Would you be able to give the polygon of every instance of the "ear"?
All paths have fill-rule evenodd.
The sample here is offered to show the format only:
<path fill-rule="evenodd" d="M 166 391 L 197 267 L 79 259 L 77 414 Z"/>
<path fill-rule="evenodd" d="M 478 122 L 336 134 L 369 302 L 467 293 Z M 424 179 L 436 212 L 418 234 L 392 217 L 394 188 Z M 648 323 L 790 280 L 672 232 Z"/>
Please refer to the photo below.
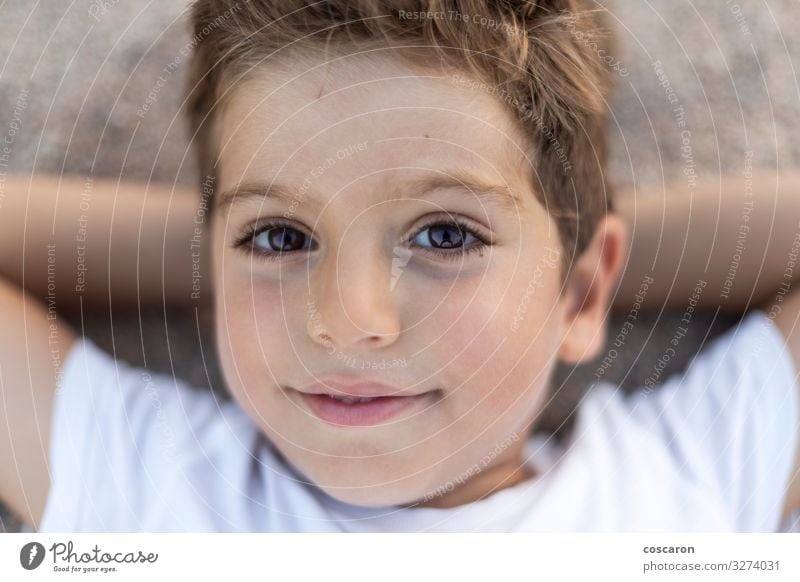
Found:
<path fill-rule="evenodd" d="M 563 362 L 576 364 L 588 361 L 598 356 L 605 343 L 606 320 L 610 309 L 611 295 L 615 290 L 627 253 L 628 244 L 627 229 L 623 221 L 615 214 L 607 214 L 601 221 L 590 244 L 574 264 L 562 298 L 563 308 L 563 325 L 564 333 L 558 356 Z"/>

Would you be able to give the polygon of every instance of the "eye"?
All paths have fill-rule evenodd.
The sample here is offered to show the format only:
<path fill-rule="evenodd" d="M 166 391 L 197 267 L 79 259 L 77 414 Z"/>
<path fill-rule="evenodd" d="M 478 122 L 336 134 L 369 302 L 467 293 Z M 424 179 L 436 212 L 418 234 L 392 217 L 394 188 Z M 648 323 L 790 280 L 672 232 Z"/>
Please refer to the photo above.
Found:
<path fill-rule="evenodd" d="M 281 257 L 298 251 L 309 250 L 316 247 L 311 237 L 299 230 L 285 223 L 275 221 L 257 225 L 251 228 L 233 243 L 234 248 L 240 248 L 245 252 L 269 259 L 277 259 Z"/>
<path fill-rule="evenodd" d="M 294 250 L 298 250 L 305 246 L 306 235 L 294 228 L 281 226 L 263 229 L 254 235 L 252 239 L 252 245 L 261 249 L 273 252 L 289 252 Z"/>
<path fill-rule="evenodd" d="M 453 217 L 446 219 L 440 217 L 430 221 L 410 241 L 413 245 L 422 248 L 427 252 L 449 260 L 454 260 L 462 258 L 472 252 L 479 251 L 491 245 L 487 243 L 481 235 L 477 232 L 477 228 L 469 225 L 462 219 Z"/>

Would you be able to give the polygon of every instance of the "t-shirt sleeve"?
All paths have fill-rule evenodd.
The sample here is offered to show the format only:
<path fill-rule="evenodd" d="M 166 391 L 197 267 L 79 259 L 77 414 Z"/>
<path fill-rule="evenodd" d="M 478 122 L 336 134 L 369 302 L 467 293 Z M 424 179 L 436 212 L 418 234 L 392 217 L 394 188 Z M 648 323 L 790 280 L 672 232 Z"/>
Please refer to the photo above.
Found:
<path fill-rule="evenodd" d="M 207 454 L 214 438 L 213 431 L 219 424 L 221 405 L 211 393 L 195 389 L 170 376 L 158 374 L 116 360 L 84 337 L 76 342 L 64 362 L 63 373 L 54 396 L 49 454 L 51 485 L 39 531 L 148 531 L 153 527 L 151 517 L 156 511 L 169 511 L 169 504 L 163 496 L 168 484 L 176 478 L 192 456 Z M 174 531 L 182 530 L 180 522 L 176 517 Z"/>
<path fill-rule="evenodd" d="M 755 310 L 722 336 L 714 340 L 696 356 L 685 373 L 671 377 L 661 386 L 651 390 L 641 389 L 630 397 L 631 414 L 647 425 L 649 430 L 658 433 L 677 463 L 678 470 L 699 482 L 710 483 L 729 516 L 736 532 L 770 532 L 778 529 L 793 468 L 798 440 L 798 398 L 796 369 L 782 334 L 763 311 Z"/>

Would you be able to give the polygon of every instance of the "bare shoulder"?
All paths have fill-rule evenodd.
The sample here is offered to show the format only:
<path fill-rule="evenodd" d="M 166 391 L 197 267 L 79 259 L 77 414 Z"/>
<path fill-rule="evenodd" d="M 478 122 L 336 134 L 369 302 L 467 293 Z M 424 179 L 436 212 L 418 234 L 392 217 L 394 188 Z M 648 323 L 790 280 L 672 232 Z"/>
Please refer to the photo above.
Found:
<path fill-rule="evenodd" d="M 794 361 L 796 370 L 800 371 L 800 286 L 795 285 L 790 293 L 786 295 L 780 306 L 780 310 L 775 318 L 775 323 L 786 339 L 787 347 Z M 795 443 L 796 455 L 793 476 L 787 496 L 784 508 L 784 516 L 788 515 L 795 510 L 800 509 L 800 442 Z M 800 391 L 800 381 L 796 388 Z"/>
<path fill-rule="evenodd" d="M 0 399 L 2 410 L 0 417 L 0 498 L 25 521 L 36 528 L 43 513 L 50 486 L 48 457 L 53 398 L 64 360 L 75 340 L 75 335 L 66 323 L 58 319 L 55 313 L 40 302 L 14 285 L 0 278 L 0 319 L 2 330 L 0 337 Z"/>

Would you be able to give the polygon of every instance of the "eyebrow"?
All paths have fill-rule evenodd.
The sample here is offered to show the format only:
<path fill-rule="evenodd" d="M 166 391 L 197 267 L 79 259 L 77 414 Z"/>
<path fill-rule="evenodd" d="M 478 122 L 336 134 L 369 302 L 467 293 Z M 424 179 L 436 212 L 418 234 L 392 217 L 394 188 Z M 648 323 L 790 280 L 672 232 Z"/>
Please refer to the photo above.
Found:
<path fill-rule="evenodd" d="M 482 202 L 506 211 L 518 212 L 521 201 L 508 186 L 489 182 L 469 172 L 444 172 L 440 174 L 413 179 L 406 182 L 396 188 L 398 194 L 404 194 L 407 199 L 423 198 L 436 191 L 457 189 L 468 191 Z M 313 206 L 321 207 L 321 202 L 312 196 L 309 188 L 302 195 L 298 189 L 267 179 L 243 182 L 225 191 L 218 196 L 218 209 L 236 205 L 247 200 L 272 198 L 284 200 L 289 203 L 301 204 L 308 203 Z"/>

